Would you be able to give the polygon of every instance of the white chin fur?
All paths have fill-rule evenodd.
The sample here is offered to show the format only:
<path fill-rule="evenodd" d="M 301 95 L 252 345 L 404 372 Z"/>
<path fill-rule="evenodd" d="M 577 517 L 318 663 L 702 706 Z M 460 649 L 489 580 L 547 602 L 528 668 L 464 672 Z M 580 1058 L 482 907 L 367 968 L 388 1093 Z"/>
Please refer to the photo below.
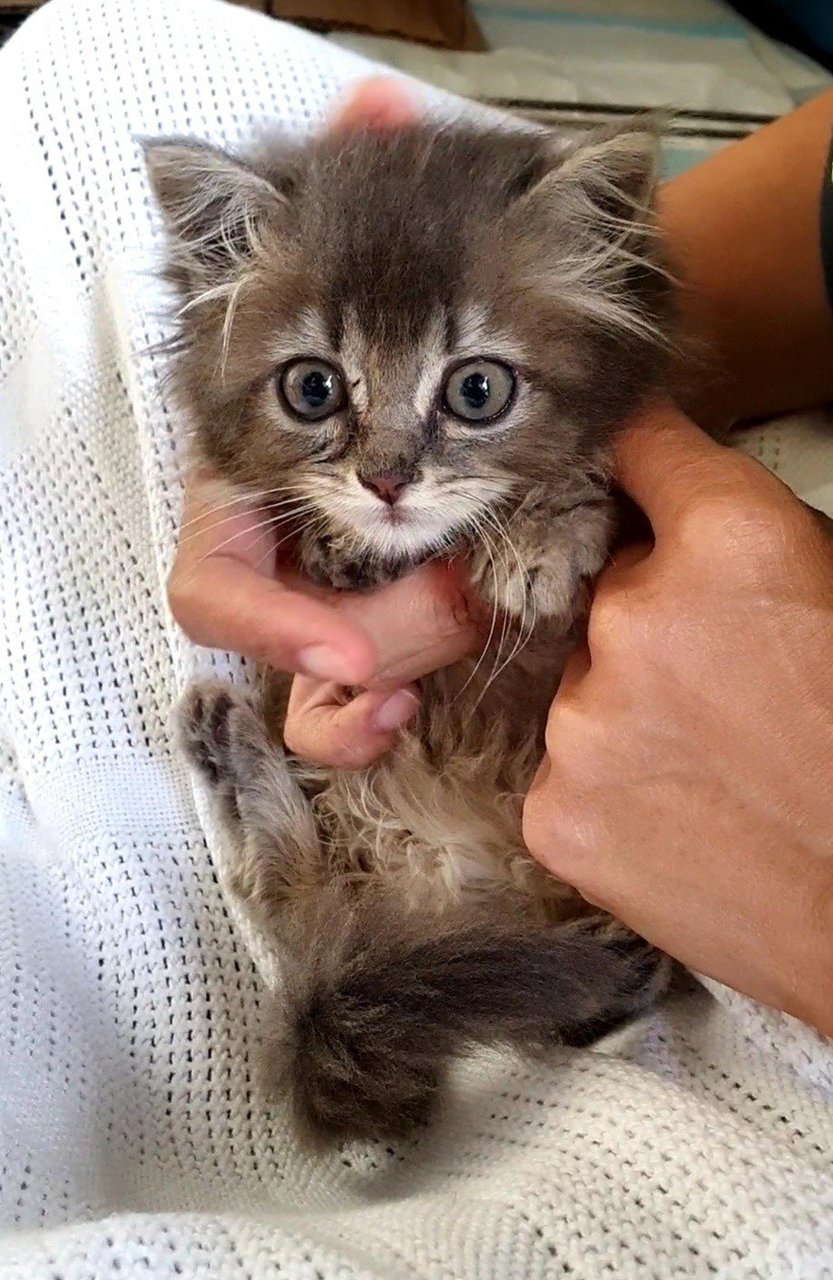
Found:
<path fill-rule="evenodd" d="M 418 485 L 393 506 L 386 504 L 357 485 L 340 495 L 337 502 L 333 502 L 329 512 L 341 521 L 365 548 L 372 549 L 382 560 L 421 559 L 428 555 L 451 547 L 464 528 L 476 524 L 478 516 L 501 495 L 499 487 L 493 481 L 486 492 L 478 493 L 474 484 L 466 494 L 448 494 L 440 487 Z"/>

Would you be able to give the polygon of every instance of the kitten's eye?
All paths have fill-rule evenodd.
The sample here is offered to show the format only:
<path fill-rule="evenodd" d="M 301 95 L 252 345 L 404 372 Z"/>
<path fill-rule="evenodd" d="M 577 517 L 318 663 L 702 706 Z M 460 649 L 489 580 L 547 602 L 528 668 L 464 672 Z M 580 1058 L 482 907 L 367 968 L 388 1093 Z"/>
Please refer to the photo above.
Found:
<path fill-rule="evenodd" d="M 343 407 L 346 398 L 343 380 L 338 371 L 325 361 L 310 359 L 300 359 L 286 366 L 280 376 L 280 390 L 289 409 L 300 418 L 307 420 L 321 420 L 333 414 Z"/>
<path fill-rule="evenodd" d="M 447 380 L 444 393 L 445 406 L 453 415 L 466 421 L 484 423 L 492 420 L 501 414 L 509 405 L 515 386 L 515 379 L 511 370 L 500 362 L 488 360 L 475 360 L 466 363 L 453 371 Z"/>

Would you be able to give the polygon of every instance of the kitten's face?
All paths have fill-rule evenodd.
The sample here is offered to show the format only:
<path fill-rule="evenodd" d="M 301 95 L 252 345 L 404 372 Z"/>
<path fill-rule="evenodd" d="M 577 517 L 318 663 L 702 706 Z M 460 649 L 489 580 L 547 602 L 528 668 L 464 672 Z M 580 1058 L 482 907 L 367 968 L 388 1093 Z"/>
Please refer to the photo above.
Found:
<path fill-rule="evenodd" d="M 251 168 L 195 144 L 162 143 L 148 151 L 155 187 L 172 235 L 172 276 L 183 297 L 178 382 L 195 410 L 200 452 L 233 484 L 261 494 L 305 530 L 307 539 L 339 547 L 345 559 L 398 572 L 489 527 L 498 512 L 543 485 L 554 504 L 574 505 L 590 495 L 611 429 L 655 383 L 660 365 L 658 335 L 667 322 L 668 291 L 646 223 L 653 184 L 651 140 L 634 131 L 557 155 L 541 136 L 424 127 L 323 139 L 302 150 L 274 149 L 263 164 Z"/>
<path fill-rule="evenodd" d="M 286 480 L 321 519 L 327 532 L 355 548 L 357 560 L 367 555 L 389 564 L 413 563 L 450 544 L 462 530 L 479 521 L 488 507 L 514 490 L 514 477 L 501 462 L 499 443 L 535 397 L 524 383 L 520 345 L 495 333 L 487 346 L 473 334 L 453 332 L 454 320 L 441 309 L 428 316 L 406 346 L 385 345 L 364 329 L 354 308 L 348 306 L 340 318 L 338 338 L 334 341 L 320 314 L 308 314 L 304 331 L 295 336 L 290 325 L 283 336 L 296 350 L 280 367 L 259 408 L 281 437 Z"/>

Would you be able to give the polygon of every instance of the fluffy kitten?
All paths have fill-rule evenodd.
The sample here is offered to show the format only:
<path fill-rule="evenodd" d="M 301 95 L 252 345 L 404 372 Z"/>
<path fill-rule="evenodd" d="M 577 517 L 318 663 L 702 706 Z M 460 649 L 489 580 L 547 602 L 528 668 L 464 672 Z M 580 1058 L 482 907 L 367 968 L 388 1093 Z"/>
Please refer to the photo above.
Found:
<path fill-rule="evenodd" d="M 298 559 L 311 577 L 339 588 L 373 587 L 438 554 L 463 553 L 495 614 L 485 654 L 424 679 L 419 717 L 392 753 L 363 772 L 341 772 L 298 761 L 280 746 L 284 686 L 267 672 L 257 696 L 219 685 L 192 687 L 181 710 L 182 738 L 191 761 L 210 786 L 239 853 L 230 887 L 274 937 L 285 971 L 271 1059 L 305 1133 L 328 1140 L 399 1134 L 429 1114 L 451 1057 L 480 1043 L 501 1043 L 531 1052 L 553 1043 L 583 1044 L 653 1000 L 668 980 L 668 961 L 616 921 L 594 912 L 529 858 L 521 837 L 521 802 L 541 754 L 546 713 L 591 579 L 605 561 L 616 519 L 605 466 L 615 424 L 662 383 L 673 299 L 651 221 L 656 139 L 638 126 L 574 143 L 533 132 L 428 124 L 397 131 L 324 136 L 300 148 L 277 142 L 248 162 L 191 140 L 167 140 L 147 146 L 152 183 L 169 232 L 169 277 L 180 295 L 173 368 L 178 393 L 193 415 L 197 455 L 224 476 L 231 495 L 256 494 L 278 529 L 298 526 Z"/>

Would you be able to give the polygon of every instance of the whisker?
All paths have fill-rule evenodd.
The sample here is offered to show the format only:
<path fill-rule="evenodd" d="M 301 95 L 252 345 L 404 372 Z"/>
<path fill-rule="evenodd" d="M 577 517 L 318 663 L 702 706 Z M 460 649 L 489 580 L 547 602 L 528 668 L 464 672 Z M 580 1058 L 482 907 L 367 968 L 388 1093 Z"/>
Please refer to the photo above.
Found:
<path fill-rule="evenodd" d="M 270 503 L 254 508 L 252 514 L 283 508 L 287 508 L 294 504 L 293 510 L 283 510 L 281 514 L 287 518 L 296 512 L 311 507 L 308 500 L 301 501 L 295 498 L 290 498 L 278 503 Z M 240 513 L 235 511 L 204 527 L 193 531 L 178 541 L 178 547 L 183 546 L 194 539 L 223 526 L 238 518 Z"/>
<path fill-rule="evenodd" d="M 305 532 L 312 527 L 326 523 L 324 515 L 319 514 L 308 521 L 297 529 L 294 529 L 284 537 L 280 539 L 271 547 L 256 561 L 252 567 L 256 571 L 265 562 L 270 555 L 276 554 L 281 545 L 287 541 L 293 536 L 297 536 Z"/>
<path fill-rule="evenodd" d="M 286 519 L 297 513 L 291 512 L 271 517 L 250 528 L 247 532 L 255 532 L 281 523 Z M 234 533 L 230 537 L 208 551 L 193 565 L 195 571 L 204 561 L 220 552 L 225 547 L 231 544 L 239 535 Z M 254 539 L 244 550 L 251 549 L 258 540 Z"/>
<path fill-rule="evenodd" d="M 298 516 L 304 517 L 309 515 L 321 517 L 320 513 L 308 503 L 292 510 L 279 513 L 252 527 L 250 531 L 256 535 L 243 549 L 247 551 L 254 547 L 262 536 L 262 531 L 270 526 L 278 529 L 289 521 Z M 300 532 L 306 525 L 301 526 L 293 526 L 287 537 Z"/>
<path fill-rule="evenodd" d="M 473 531 L 482 538 L 489 560 L 492 571 L 494 589 L 492 614 L 489 632 L 481 652 L 475 665 L 461 688 L 456 695 L 455 700 L 463 695 L 475 678 L 490 648 L 496 626 L 498 611 L 498 593 L 497 572 L 493 550 L 493 545 L 481 523 L 477 521 Z"/>
<path fill-rule="evenodd" d="M 494 515 L 490 510 L 486 509 L 482 512 L 484 519 L 488 520 L 490 527 L 497 533 L 502 554 L 502 561 L 505 577 L 505 588 L 508 589 L 511 576 L 509 560 L 506 551 L 507 544 L 514 548 L 505 531 Z M 481 694 L 481 699 L 494 681 L 500 663 L 503 650 L 511 624 L 511 618 L 508 612 L 504 609 L 500 634 L 491 671 Z"/>
<path fill-rule="evenodd" d="M 508 614 L 504 614 L 504 621 L 491 672 L 477 700 L 477 706 L 488 690 L 531 638 L 537 618 L 537 610 L 529 629 L 526 633 L 527 605 L 527 595 L 526 586 L 528 575 L 516 547 L 494 512 L 485 509 L 482 514 L 499 537 L 502 545 L 512 551 L 524 585 L 523 610 L 518 627 L 518 634 L 512 649 L 506 657 L 502 659 L 503 647 L 509 629 L 510 619 Z M 507 586 L 510 579 L 508 558 L 504 561 L 507 577 Z"/>
<path fill-rule="evenodd" d="M 291 492 L 289 485 L 277 488 L 261 490 L 253 493 L 242 493 L 227 501 L 213 506 L 184 522 L 180 527 L 180 532 L 202 519 L 207 515 L 211 515 L 235 505 L 246 502 L 253 502 L 263 505 L 258 501 L 272 494 Z"/>

